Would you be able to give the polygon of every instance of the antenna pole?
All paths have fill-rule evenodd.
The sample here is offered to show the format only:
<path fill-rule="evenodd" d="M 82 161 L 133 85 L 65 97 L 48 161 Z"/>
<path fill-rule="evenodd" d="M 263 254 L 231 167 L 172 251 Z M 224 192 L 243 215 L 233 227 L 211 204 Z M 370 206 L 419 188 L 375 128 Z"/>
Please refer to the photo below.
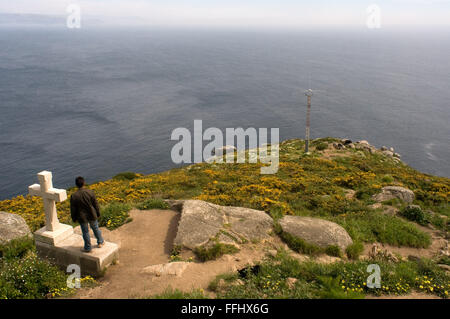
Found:
<path fill-rule="evenodd" d="M 305 146 L 305 153 L 307 153 L 309 152 L 310 132 L 310 120 L 311 106 L 312 90 L 308 90 L 305 94 L 307 97 L 307 107 L 306 126 Z"/>

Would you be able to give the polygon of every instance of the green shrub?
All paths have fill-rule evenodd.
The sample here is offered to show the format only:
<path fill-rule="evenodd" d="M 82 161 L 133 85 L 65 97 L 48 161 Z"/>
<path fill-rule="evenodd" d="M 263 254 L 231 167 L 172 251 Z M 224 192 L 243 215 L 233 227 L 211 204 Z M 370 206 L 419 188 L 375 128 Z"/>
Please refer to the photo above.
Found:
<path fill-rule="evenodd" d="M 360 255 L 363 251 L 364 250 L 364 246 L 361 242 L 357 241 L 353 243 L 346 248 L 346 253 L 348 258 L 354 260 L 358 260 Z"/>
<path fill-rule="evenodd" d="M 38 258 L 35 253 L 31 252 L 22 258 L 16 258 L 2 263 L 0 270 L 0 299 L 17 299 L 40 298 L 45 298 L 53 296 L 55 292 L 70 292 L 66 285 L 66 274 L 56 267 L 47 262 Z"/>
<path fill-rule="evenodd" d="M 319 142 L 321 143 L 317 144 L 315 148 L 316 148 L 316 150 L 320 151 L 324 150 L 328 148 L 328 144 L 324 142 Z"/>
<path fill-rule="evenodd" d="M 440 229 L 446 230 L 449 231 L 446 228 L 446 220 L 440 216 L 436 214 L 430 214 L 426 216 L 426 219 L 430 221 L 429 222 L 435 226 Z"/>
<path fill-rule="evenodd" d="M 29 251 L 34 251 L 35 247 L 33 238 L 28 236 L 24 236 L 26 237 L 11 240 L 10 242 L 6 244 L 0 245 L 0 258 L 3 258 L 3 260 L 11 260 L 15 258 L 21 258 L 25 256 Z"/>
<path fill-rule="evenodd" d="M 382 182 L 387 183 L 392 183 L 394 182 L 394 178 L 390 175 L 384 175 L 382 178 Z"/>
<path fill-rule="evenodd" d="M 115 229 L 132 220 L 130 217 L 129 212 L 131 208 L 129 204 L 123 203 L 114 202 L 110 204 L 101 208 L 101 215 L 99 219 L 99 224 L 101 227 L 105 227 L 110 230 Z"/>
<path fill-rule="evenodd" d="M 343 255 L 341 249 L 340 250 L 339 246 L 333 245 L 331 245 L 325 248 L 325 253 L 330 256 L 338 257 L 342 258 Z"/>
<path fill-rule="evenodd" d="M 133 172 L 122 172 L 124 173 L 120 173 L 114 176 L 113 179 L 118 180 L 133 180 L 141 176 Z"/>
<path fill-rule="evenodd" d="M 443 264 L 449 266 L 450 266 L 450 257 L 444 255 L 440 257 L 437 261 L 438 264 Z"/>
<path fill-rule="evenodd" d="M 239 251 L 235 246 L 226 244 L 219 243 L 215 243 L 212 247 L 207 248 L 202 246 L 194 249 L 194 252 L 198 259 L 202 261 L 214 260 L 220 257 L 225 254 L 230 254 L 235 253 Z"/>
<path fill-rule="evenodd" d="M 160 209 L 169 209 L 170 207 L 163 199 L 157 198 L 150 198 L 138 204 L 136 207 L 141 210 Z"/>
<path fill-rule="evenodd" d="M 421 208 L 417 206 L 407 206 L 407 207 L 403 209 L 399 214 L 409 220 L 416 222 L 421 225 L 427 225 L 429 222 Z"/>

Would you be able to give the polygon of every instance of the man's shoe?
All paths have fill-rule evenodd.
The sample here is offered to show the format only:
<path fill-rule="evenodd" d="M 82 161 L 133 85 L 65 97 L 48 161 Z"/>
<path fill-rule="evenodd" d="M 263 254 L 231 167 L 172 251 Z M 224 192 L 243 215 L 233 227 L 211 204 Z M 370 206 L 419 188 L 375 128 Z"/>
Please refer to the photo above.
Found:
<path fill-rule="evenodd" d="M 93 251 L 91 250 L 87 250 L 83 248 L 81 248 L 81 251 L 85 253 L 89 253 Z"/>
<path fill-rule="evenodd" d="M 106 244 L 104 242 L 100 244 L 99 243 L 97 247 L 100 248 L 101 248 Z"/>

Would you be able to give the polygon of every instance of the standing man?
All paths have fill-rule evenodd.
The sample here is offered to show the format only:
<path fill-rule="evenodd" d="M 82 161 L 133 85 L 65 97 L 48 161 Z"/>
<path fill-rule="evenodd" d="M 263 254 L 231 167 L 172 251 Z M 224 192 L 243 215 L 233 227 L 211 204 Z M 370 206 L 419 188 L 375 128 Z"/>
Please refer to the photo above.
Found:
<path fill-rule="evenodd" d="M 81 228 L 84 241 L 84 247 L 81 251 L 88 253 L 92 250 L 90 239 L 89 228 L 89 224 L 97 240 L 98 248 L 101 248 L 104 244 L 101 232 L 98 225 L 98 219 L 100 216 L 100 209 L 97 200 L 93 191 L 85 188 L 84 189 L 85 181 L 83 177 L 77 177 L 75 181 L 78 191 L 71 195 L 70 202 L 72 220 L 75 222 L 79 222 Z"/>

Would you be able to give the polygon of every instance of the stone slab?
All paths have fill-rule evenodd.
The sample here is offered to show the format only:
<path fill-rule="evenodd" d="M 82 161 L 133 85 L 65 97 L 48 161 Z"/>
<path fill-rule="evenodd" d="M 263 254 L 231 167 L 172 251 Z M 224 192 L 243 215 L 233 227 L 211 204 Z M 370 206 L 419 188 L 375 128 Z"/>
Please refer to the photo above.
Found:
<path fill-rule="evenodd" d="M 36 248 L 39 257 L 48 259 L 65 270 L 68 265 L 73 264 L 79 265 L 81 270 L 81 275 L 91 275 L 96 276 L 101 275 L 106 268 L 119 258 L 119 247 L 117 244 L 105 241 L 105 245 L 101 248 L 96 248 L 95 245 L 90 253 L 85 253 L 80 250 L 84 245 L 83 237 L 77 234 L 72 234 L 64 240 L 54 245 L 36 240 Z"/>
<path fill-rule="evenodd" d="M 190 264 L 189 262 L 174 262 L 170 263 L 154 265 L 153 265 L 146 267 L 142 270 L 142 273 L 158 276 L 170 275 L 179 277 L 183 274 L 186 269 Z"/>
<path fill-rule="evenodd" d="M 57 230 L 52 231 L 48 231 L 45 226 L 34 233 L 35 240 L 40 242 L 49 244 L 50 245 L 56 245 L 60 243 L 65 240 L 72 235 L 73 235 L 73 227 L 69 225 L 63 224 L 59 224 L 56 229 Z"/>

